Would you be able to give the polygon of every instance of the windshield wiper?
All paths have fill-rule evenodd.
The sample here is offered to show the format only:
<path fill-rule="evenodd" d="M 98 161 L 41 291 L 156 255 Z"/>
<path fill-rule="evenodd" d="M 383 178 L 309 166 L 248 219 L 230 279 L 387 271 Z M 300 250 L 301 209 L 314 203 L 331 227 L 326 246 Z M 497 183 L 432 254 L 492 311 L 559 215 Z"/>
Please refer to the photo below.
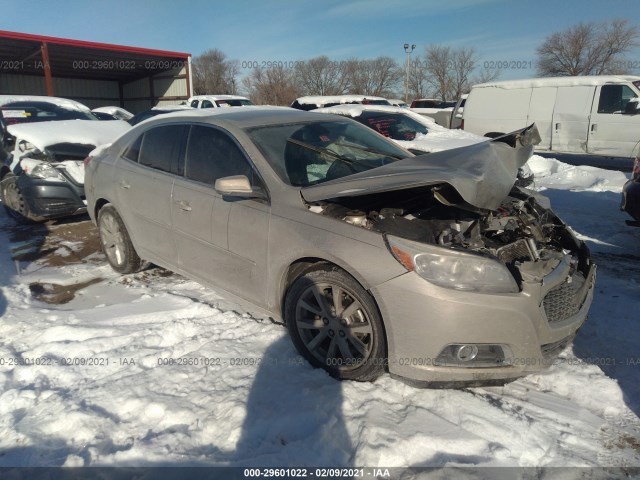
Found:
<path fill-rule="evenodd" d="M 354 173 L 358 173 L 357 169 L 354 166 L 356 162 L 333 151 L 326 148 L 316 146 L 290 138 L 286 141 L 298 145 L 302 147 L 316 152 L 317 153 L 326 153 L 333 157 L 337 160 L 344 162 Z"/>

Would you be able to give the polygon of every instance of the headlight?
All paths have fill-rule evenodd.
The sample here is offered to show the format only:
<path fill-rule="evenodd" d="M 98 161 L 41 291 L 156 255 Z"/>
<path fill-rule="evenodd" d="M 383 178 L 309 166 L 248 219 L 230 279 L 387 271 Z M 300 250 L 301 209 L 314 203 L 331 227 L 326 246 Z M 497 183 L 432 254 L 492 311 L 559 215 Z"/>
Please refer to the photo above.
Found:
<path fill-rule="evenodd" d="M 392 236 L 387 236 L 388 245 L 394 257 L 410 271 L 414 271 L 421 277 L 438 286 L 459 290 L 492 293 L 517 293 L 519 289 L 513 276 L 505 265 L 496 260 L 482 256 L 431 245 L 416 242 Z"/>
<path fill-rule="evenodd" d="M 39 164 L 34 167 L 29 171 L 24 170 L 26 174 L 32 177 L 43 179 L 52 179 L 63 180 L 58 171 L 48 163 L 43 162 Z"/>

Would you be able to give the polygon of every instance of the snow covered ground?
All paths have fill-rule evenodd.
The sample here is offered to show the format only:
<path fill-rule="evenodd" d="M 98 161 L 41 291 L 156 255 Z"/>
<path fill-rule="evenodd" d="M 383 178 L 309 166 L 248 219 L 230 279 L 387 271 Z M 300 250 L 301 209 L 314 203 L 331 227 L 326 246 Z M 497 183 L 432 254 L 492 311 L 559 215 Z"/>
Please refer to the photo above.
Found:
<path fill-rule="evenodd" d="M 640 466 L 640 323 L 640 229 L 626 226 L 618 205 L 625 174 L 586 167 L 574 167 L 536 156 L 529 162 L 537 177 L 536 187 L 551 199 L 555 209 L 588 243 L 599 266 L 597 290 L 589 319 L 573 344 L 548 371 L 499 387 L 446 390 L 415 389 L 385 375 L 374 383 L 337 382 L 320 370 L 314 370 L 297 355 L 283 327 L 228 301 L 218 293 L 158 268 L 122 277 L 110 270 L 101 253 L 91 253 L 92 226 L 72 220 L 51 224 L 46 242 L 42 244 L 42 227 L 15 228 L 2 211 L 0 221 L 0 466 L 230 465 L 253 466 L 347 466 L 390 467 L 472 465 L 485 466 Z M 27 253 L 19 276 L 9 254 L 12 249 Z M 86 233 L 80 240 L 73 236 L 78 229 Z"/>

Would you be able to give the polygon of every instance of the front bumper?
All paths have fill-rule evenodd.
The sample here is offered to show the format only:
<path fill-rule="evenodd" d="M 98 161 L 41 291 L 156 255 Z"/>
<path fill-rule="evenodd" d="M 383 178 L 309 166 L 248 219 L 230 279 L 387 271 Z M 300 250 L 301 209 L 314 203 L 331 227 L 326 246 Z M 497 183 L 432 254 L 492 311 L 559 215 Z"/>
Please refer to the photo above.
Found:
<path fill-rule="evenodd" d="M 564 265 L 556 268 L 539 283 L 524 283 L 522 292 L 514 294 L 492 294 L 458 291 L 434 286 L 411 271 L 372 289 L 385 322 L 388 345 L 388 366 L 390 374 L 413 382 L 449 385 L 456 382 L 486 383 L 509 380 L 543 370 L 553 364 L 557 356 L 572 340 L 576 332 L 585 321 L 592 301 L 595 282 L 595 265 L 591 265 L 579 291 L 567 292 L 568 268 Z M 508 346 L 509 358 L 499 365 L 478 367 L 440 366 L 435 360 L 447 346 L 453 344 L 500 345 Z"/>
<path fill-rule="evenodd" d="M 20 175 L 17 180 L 18 185 L 28 205 L 30 213 L 32 217 L 46 218 L 54 218 L 71 215 L 85 213 L 86 211 L 86 205 L 83 185 L 78 184 L 68 179 L 65 181 L 54 181 L 30 177 L 26 175 Z"/>

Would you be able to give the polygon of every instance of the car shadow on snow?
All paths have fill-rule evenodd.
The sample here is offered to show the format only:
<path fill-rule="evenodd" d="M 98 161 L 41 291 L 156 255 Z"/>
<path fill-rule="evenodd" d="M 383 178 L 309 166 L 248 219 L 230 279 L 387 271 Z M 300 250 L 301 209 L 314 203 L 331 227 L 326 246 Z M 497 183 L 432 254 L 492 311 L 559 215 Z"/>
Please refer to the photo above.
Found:
<path fill-rule="evenodd" d="M 241 435 L 234 454 L 234 463 L 244 466 L 279 466 L 304 466 L 349 467 L 353 465 L 355 451 L 346 427 L 342 411 L 343 399 L 341 382 L 331 378 L 322 370 L 312 368 L 295 350 L 289 338 L 286 334 L 268 347 L 262 358 L 247 399 L 245 419 L 243 423 Z"/>

